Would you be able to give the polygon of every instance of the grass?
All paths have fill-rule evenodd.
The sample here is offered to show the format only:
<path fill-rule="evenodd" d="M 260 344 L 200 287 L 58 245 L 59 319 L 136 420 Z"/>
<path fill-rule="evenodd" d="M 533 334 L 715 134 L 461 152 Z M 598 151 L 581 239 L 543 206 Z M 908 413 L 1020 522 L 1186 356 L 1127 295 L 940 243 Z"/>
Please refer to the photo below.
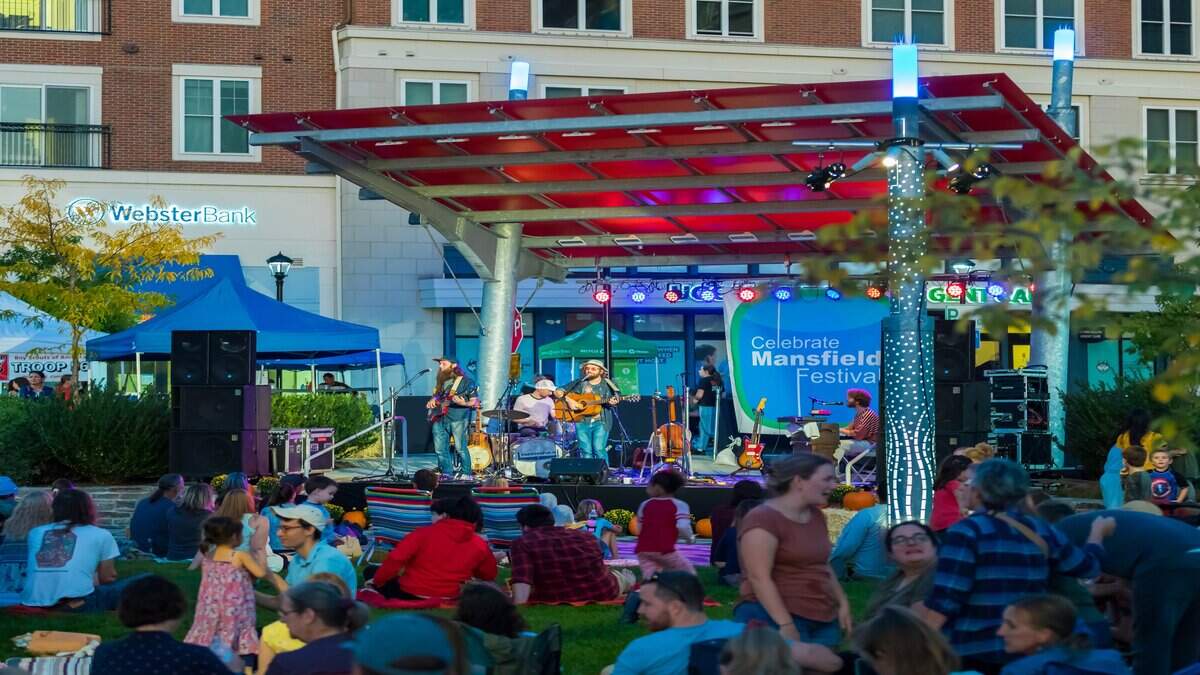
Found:
<path fill-rule="evenodd" d="M 642 626 L 617 623 L 622 608 L 615 606 L 530 606 L 522 611 L 532 630 L 537 631 L 556 623 L 562 626 L 564 643 L 563 672 L 569 675 L 594 675 L 614 661 L 618 653 L 632 640 L 646 633 Z M 25 655 L 13 645 L 10 638 L 34 630 L 59 630 L 98 634 L 105 640 L 116 639 L 128 633 L 112 613 L 91 615 L 53 614 L 41 616 L 15 615 L 0 612 L 0 659 Z M 118 570 L 121 577 L 145 572 L 156 573 L 172 580 L 183 588 L 186 598 L 196 598 L 201 573 L 188 571 L 185 564 L 160 564 L 149 561 L 118 561 Z M 707 614 L 712 618 L 730 618 L 737 598 L 736 589 L 716 585 L 714 569 L 700 567 L 700 574 L 710 598 L 720 603 L 720 607 L 710 607 Z M 857 617 L 861 614 L 872 588 L 870 583 L 850 582 L 844 585 Z M 263 626 L 277 619 L 275 612 L 259 609 L 258 626 Z M 192 612 L 190 608 L 176 636 L 181 639 L 190 627 Z M 373 617 L 385 614 L 385 610 L 373 610 Z M 502 570 L 502 579 L 507 576 L 507 570 Z"/>

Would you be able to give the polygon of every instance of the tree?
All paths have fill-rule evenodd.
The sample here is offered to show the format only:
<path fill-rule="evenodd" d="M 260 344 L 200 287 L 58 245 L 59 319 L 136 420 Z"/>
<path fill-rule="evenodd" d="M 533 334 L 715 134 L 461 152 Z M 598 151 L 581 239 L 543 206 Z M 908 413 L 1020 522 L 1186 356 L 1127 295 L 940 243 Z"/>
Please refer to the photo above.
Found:
<path fill-rule="evenodd" d="M 84 331 L 132 325 L 140 317 L 170 304 L 170 299 L 161 293 L 140 291 L 138 285 L 150 281 L 196 280 L 211 276 L 212 270 L 192 267 L 180 272 L 179 267 L 198 263 L 200 253 L 216 241 L 220 234 L 191 238 L 185 237 L 181 226 L 165 223 L 137 222 L 118 230 L 110 230 L 104 219 L 109 205 L 91 200 L 73 203 L 69 212 L 56 205 L 56 198 L 65 182 L 26 176 L 23 180 L 25 195 L 14 205 L 0 208 L 0 288 L 70 326 L 71 377 L 78 381 Z M 162 201 L 156 197 L 151 206 L 162 207 Z"/>

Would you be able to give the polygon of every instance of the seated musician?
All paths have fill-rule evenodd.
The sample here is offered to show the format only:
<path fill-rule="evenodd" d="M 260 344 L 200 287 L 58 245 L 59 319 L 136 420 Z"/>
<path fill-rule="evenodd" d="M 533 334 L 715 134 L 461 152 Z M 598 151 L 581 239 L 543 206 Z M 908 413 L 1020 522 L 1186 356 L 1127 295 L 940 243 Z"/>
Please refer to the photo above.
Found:
<path fill-rule="evenodd" d="M 610 407 L 615 406 L 620 402 L 620 389 L 608 376 L 608 372 L 603 362 L 596 360 L 587 360 L 581 367 L 582 377 L 555 391 L 555 396 L 561 398 L 569 394 L 595 395 L 604 406 L 600 414 L 591 417 L 579 416 L 575 419 L 577 437 L 582 458 L 599 458 L 607 461 L 607 445 L 613 419 Z M 567 406 L 574 411 L 582 411 L 587 405 L 567 398 Z"/>
<path fill-rule="evenodd" d="M 517 430 L 525 435 L 534 435 L 551 430 L 549 426 L 553 423 L 554 403 L 553 396 L 556 386 L 552 380 L 542 376 L 535 383 L 533 391 L 519 396 L 513 404 L 513 410 L 526 413 L 528 417 L 516 421 Z"/>
<path fill-rule="evenodd" d="M 844 450 L 844 457 L 854 457 L 874 447 L 879 437 L 880 426 L 878 414 L 870 409 L 871 399 L 870 393 L 861 389 L 851 389 L 846 392 L 847 406 L 855 413 L 852 422 L 840 430 L 840 434 L 843 439 L 841 445 Z"/>

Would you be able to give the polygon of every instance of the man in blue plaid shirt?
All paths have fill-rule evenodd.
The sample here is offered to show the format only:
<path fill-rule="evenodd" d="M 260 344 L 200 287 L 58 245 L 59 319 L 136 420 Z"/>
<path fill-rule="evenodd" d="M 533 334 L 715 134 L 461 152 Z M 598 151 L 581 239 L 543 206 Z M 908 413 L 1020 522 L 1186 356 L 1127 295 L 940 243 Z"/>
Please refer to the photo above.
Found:
<path fill-rule="evenodd" d="M 996 635 L 1005 607 L 1024 596 L 1047 593 L 1051 573 L 1084 578 L 1096 577 L 1100 571 L 1101 542 L 1116 528 L 1112 518 L 1098 518 L 1084 548 L 1077 547 L 1051 525 L 1020 510 L 1029 489 L 1029 475 L 1019 464 L 998 458 L 968 468 L 959 502 L 975 513 L 949 528 L 941 538 L 933 590 L 925 601 L 924 615 L 929 625 L 942 630 L 963 660 L 964 669 L 975 669 L 985 674 L 998 672 L 1011 657 L 1005 654 L 1003 640 Z"/>

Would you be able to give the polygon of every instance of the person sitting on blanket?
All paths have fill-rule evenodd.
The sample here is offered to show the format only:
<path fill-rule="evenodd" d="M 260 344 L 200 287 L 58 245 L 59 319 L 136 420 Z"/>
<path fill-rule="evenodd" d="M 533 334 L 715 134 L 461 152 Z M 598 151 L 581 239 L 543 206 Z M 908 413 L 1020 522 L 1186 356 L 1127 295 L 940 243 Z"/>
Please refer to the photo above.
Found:
<path fill-rule="evenodd" d="M 475 500 L 468 496 L 435 500 L 431 508 L 433 524 L 419 528 L 404 537 L 390 553 L 380 567 L 364 570 L 364 577 L 373 580 L 367 585 L 389 599 L 413 600 L 431 598 L 457 598 L 463 584 L 472 578 L 490 581 L 495 579 L 498 571 L 496 559 L 486 541 L 476 532 L 482 522 L 482 512 Z"/>
<path fill-rule="evenodd" d="M 333 573 L 342 579 L 353 597 L 357 588 L 357 575 L 349 559 L 335 548 L 322 541 L 321 530 L 326 524 L 327 518 L 320 510 L 313 506 L 303 504 L 289 507 L 274 507 L 275 514 L 280 518 L 277 534 L 283 546 L 295 551 L 288 565 L 286 579 L 288 585 L 293 586 L 309 581 L 313 575 L 324 572 Z M 278 610 L 281 606 L 280 596 L 271 596 L 256 592 L 256 601 L 259 606 Z"/>
<path fill-rule="evenodd" d="M 305 642 L 292 636 L 286 623 L 281 619 L 262 627 L 256 673 L 264 675 L 276 656 L 297 650 L 305 646 Z M 308 577 L 307 581 L 327 583 L 338 589 L 342 596 L 348 600 L 353 600 L 344 580 L 337 575 L 326 572 L 321 572 Z"/>
<path fill-rule="evenodd" d="M 562 602 L 597 602 L 617 599 L 633 585 L 634 579 L 631 572 L 608 567 L 594 536 L 581 530 L 556 527 L 553 513 L 543 505 L 524 506 L 516 515 L 523 534 L 512 543 L 509 554 L 512 567 L 511 582 L 514 601 L 519 605 L 531 602 L 557 603 Z"/>

